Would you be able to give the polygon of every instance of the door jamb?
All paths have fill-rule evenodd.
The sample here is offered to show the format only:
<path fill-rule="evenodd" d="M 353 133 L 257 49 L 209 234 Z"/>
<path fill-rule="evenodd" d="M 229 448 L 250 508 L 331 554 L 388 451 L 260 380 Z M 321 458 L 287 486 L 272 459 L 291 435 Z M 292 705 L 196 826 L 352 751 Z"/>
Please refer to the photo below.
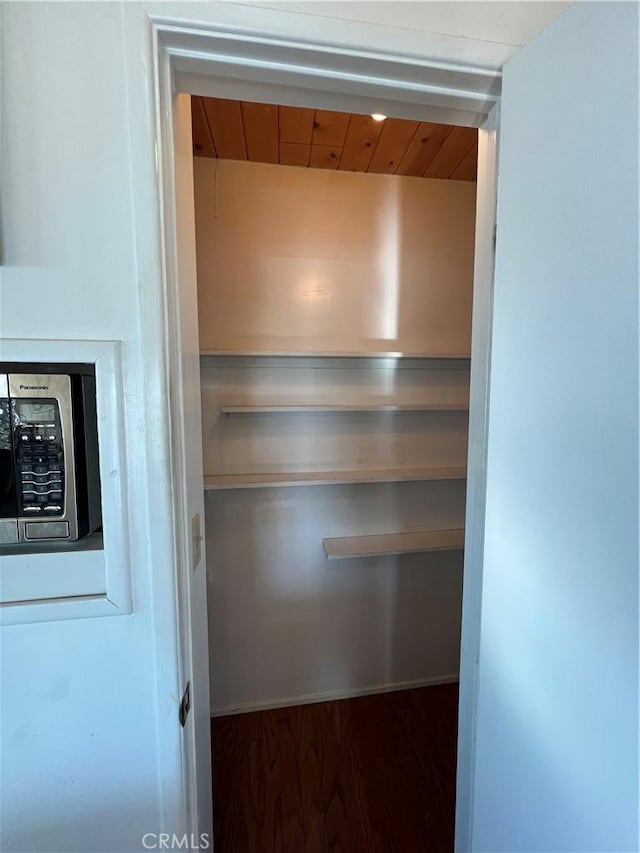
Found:
<path fill-rule="evenodd" d="M 190 512 L 184 486 L 185 457 L 201 450 L 187 446 L 183 408 L 185 378 L 180 329 L 180 280 L 177 260 L 179 252 L 176 201 L 175 138 L 175 107 L 177 93 L 206 94 L 266 102 L 370 112 L 372 104 L 389 115 L 481 127 L 494 107 L 493 119 L 481 133 L 478 179 L 469 446 L 462 646 L 460 668 L 460 718 L 456 819 L 456 851 L 468 851 L 472 843 L 475 731 L 484 539 L 485 480 L 492 317 L 494 231 L 497 178 L 496 161 L 500 74 L 471 67 L 285 40 L 281 38 L 150 17 L 154 55 L 155 142 L 158 161 L 157 178 L 158 220 L 162 247 L 162 300 L 164 308 L 165 373 L 170 391 L 167 407 L 170 426 L 170 447 L 176 575 L 174 592 L 178 634 L 180 682 L 193 681 L 191 646 L 192 636 L 188 569 L 191 561 Z M 197 815 L 196 760 L 209 760 L 210 751 L 197 750 L 194 726 L 187 726 L 182 744 L 184 797 L 195 833 L 211 825 L 211 815 Z"/>
<path fill-rule="evenodd" d="M 495 248 L 497 232 L 497 195 L 500 104 L 495 105 L 479 133 L 472 333 L 466 511 L 459 696 L 455 847 L 456 853 L 464 853 L 472 849 L 477 708 L 479 683 L 478 663 L 480 654 L 485 515 L 486 503 L 486 469 L 488 440 Z"/>

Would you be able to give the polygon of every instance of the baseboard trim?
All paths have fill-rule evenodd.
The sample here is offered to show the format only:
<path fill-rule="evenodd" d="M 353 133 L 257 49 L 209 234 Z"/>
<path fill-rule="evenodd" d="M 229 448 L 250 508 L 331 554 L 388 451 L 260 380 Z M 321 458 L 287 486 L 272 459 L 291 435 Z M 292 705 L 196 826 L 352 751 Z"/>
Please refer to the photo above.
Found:
<path fill-rule="evenodd" d="M 456 673 L 411 681 L 399 682 L 354 689 L 348 688 L 340 690 L 275 699 L 220 707 L 212 709 L 211 714 L 212 718 L 282 708 L 297 705 L 312 704 L 324 702 L 419 688 L 457 682 L 460 674 Z"/>

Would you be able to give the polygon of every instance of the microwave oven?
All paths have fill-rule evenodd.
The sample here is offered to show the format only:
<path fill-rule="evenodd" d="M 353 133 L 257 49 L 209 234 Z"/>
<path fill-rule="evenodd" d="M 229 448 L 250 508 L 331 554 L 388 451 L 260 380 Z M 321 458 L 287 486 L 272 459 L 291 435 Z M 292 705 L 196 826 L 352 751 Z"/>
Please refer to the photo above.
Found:
<path fill-rule="evenodd" d="M 30 543 L 75 542 L 101 529 L 101 509 L 96 405 L 95 369 L 92 365 L 65 365 L 0 363 L 0 546 L 26 545 Z"/>

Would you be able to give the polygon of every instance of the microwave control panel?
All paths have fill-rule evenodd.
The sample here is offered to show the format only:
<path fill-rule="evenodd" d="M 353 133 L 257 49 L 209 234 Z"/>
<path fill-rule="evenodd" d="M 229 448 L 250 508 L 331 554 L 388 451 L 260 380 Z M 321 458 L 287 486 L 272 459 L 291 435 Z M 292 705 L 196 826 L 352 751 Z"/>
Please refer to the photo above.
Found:
<path fill-rule="evenodd" d="M 0 377 L 7 390 L 3 410 L 8 402 L 10 438 L 9 457 L 2 462 L 13 480 L 14 508 L 11 513 L 11 501 L 6 501 L 0 532 L 0 544 L 15 544 L 56 540 L 78 540 L 82 523 L 86 529 L 86 478 L 79 481 L 76 459 L 79 449 L 77 437 L 83 435 L 82 424 L 78 419 L 83 408 L 74 397 L 71 374 L 43 372 L 39 373 L 15 372 Z"/>
<path fill-rule="evenodd" d="M 13 400 L 15 430 L 14 434 L 15 450 L 18 467 L 17 487 L 19 498 L 19 515 L 26 518 L 60 517 L 64 512 L 64 444 L 58 404 L 56 399 L 23 399 Z"/>

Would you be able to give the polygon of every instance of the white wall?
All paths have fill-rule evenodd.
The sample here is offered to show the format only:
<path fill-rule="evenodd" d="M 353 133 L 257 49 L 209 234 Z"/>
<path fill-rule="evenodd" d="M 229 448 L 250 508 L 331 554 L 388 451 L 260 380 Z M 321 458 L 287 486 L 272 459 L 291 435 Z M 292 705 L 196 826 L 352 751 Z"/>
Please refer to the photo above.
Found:
<path fill-rule="evenodd" d="M 473 851 L 638 851 L 638 8 L 636 4 L 579 3 L 505 67 L 502 121 L 484 576 Z"/>
<path fill-rule="evenodd" d="M 475 212 L 475 183 L 336 171 L 195 158 L 195 185 L 200 344 L 202 350 L 361 353 L 397 351 L 407 354 L 469 354 L 470 344 Z"/>
<path fill-rule="evenodd" d="M 148 422 L 140 403 L 145 364 L 138 346 L 139 322 L 135 249 L 132 213 L 124 49 L 120 9 L 112 4 L 61 5 L 8 3 L 2 7 L 2 272 L 0 299 L 0 330 L 3 337 L 114 339 L 124 343 L 128 473 L 124 478 L 130 499 L 135 610 L 133 615 L 10 626 L 1 630 L 2 715 L 1 847 L 6 851 L 137 850 L 141 833 L 159 824 L 158 715 L 170 713 L 166 699 L 159 707 L 156 683 L 168 699 L 171 681 L 154 665 L 150 573 L 152 531 L 147 500 L 147 478 L 154 477 L 154 463 L 134 436 L 143 434 Z M 177 773 L 176 744 L 167 738 L 167 754 Z"/>

